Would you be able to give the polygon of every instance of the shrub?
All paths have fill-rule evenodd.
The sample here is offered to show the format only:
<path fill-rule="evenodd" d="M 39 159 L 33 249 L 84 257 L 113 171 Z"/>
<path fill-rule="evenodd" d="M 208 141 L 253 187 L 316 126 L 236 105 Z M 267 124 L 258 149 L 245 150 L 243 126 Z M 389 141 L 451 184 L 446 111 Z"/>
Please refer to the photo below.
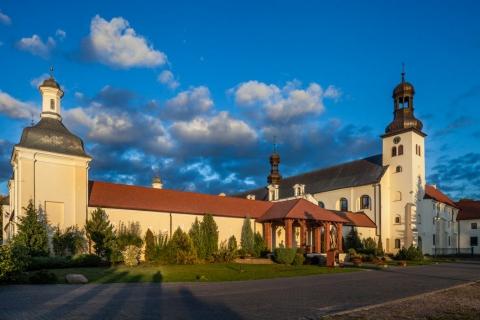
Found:
<path fill-rule="evenodd" d="M 363 249 L 361 250 L 360 251 L 365 254 L 369 255 L 373 255 L 376 253 L 377 245 L 377 244 L 373 238 L 370 237 L 362 240 L 362 245 Z"/>
<path fill-rule="evenodd" d="M 122 252 L 127 247 L 131 245 L 141 248 L 143 244 L 143 241 L 141 235 L 141 231 L 139 222 L 130 222 L 126 224 L 120 222 L 119 226 L 115 234 L 115 241 L 118 247 Z"/>
<path fill-rule="evenodd" d="M 363 246 L 358 234 L 357 230 L 354 228 L 352 228 L 350 232 L 348 234 L 346 238 L 345 245 L 347 249 L 347 250 L 351 248 L 355 249 L 357 251 L 361 251 L 363 248 Z M 322 241 L 322 245 L 324 242 L 325 241 Z"/>
<path fill-rule="evenodd" d="M 352 257 L 357 255 L 357 253 L 355 249 L 354 248 L 350 248 L 349 250 L 348 248 L 348 254 Z"/>
<path fill-rule="evenodd" d="M 179 226 L 168 243 L 167 250 L 167 262 L 174 264 L 192 264 L 196 262 L 197 255 L 195 249 L 191 240 L 187 233 L 183 232 Z"/>
<path fill-rule="evenodd" d="M 264 240 L 262 236 L 258 231 L 254 236 L 254 256 L 257 257 L 261 257 L 267 250 L 267 248 Z"/>
<path fill-rule="evenodd" d="M 59 256 L 55 256 L 51 257 L 32 257 L 29 265 L 28 270 L 54 269 L 65 268 L 71 267 L 72 265 L 71 261 L 72 260 L 67 257 Z"/>
<path fill-rule="evenodd" d="M 384 254 L 383 245 L 380 237 L 379 236 L 377 244 L 376 253 L 377 256 L 382 256 L 380 257 L 384 256 Z"/>
<path fill-rule="evenodd" d="M 29 257 L 27 248 L 21 244 L 13 242 L 6 245 L 0 246 L 0 282 L 9 282 L 18 280 L 22 272 L 26 270 L 28 266 L 30 257 Z"/>
<path fill-rule="evenodd" d="M 125 265 L 131 267 L 135 266 L 139 264 L 141 249 L 138 247 L 134 245 L 129 245 L 125 247 L 126 248 L 122 251 L 123 259 Z"/>
<path fill-rule="evenodd" d="M 18 232 L 14 240 L 26 248 L 30 256 L 47 256 L 49 252 L 48 247 L 47 221 L 46 220 L 45 215 L 40 214 L 35 208 L 31 200 L 25 210 L 25 215 L 19 217 L 19 223 L 17 224 Z"/>
<path fill-rule="evenodd" d="M 296 249 L 292 248 L 276 248 L 274 251 L 274 261 L 281 264 L 292 264 L 295 258 L 296 253 Z"/>
<path fill-rule="evenodd" d="M 189 231 L 189 236 L 191 239 L 196 250 L 197 254 L 197 256 L 201 258 L 206 256 L 205 255 L 205 250 L 204 252 L 205 247 L 203 243 L 203 238 L 202 234 L 201 225 L 197 217 L 196 217 L 194 222 L 191 227 Z"/>
<path fill-rule="evenodd" d="M 423 260 L 423 254 L 420 248 L 419 248 L 412 245 L 407 249 L 403 247 L 398 251 L 394 258 L 397 260 L 419 261 Z"/>
<path fill-rule="evenodd" d="M 226 241 L 222 241 L 220 245 L 218 250 L 213 255 L 213 260 L 218 263 L 229 262 L 233 261 L 236 257 L 236 250 L 232 250 L 232 249 L 228 247 Z"/>
<path fill-rule="evenodd" d="M 155 260 L 155 237 L 153 233 L 150 229 L 147 229 L 145 237 L 145 261 L 149 262 Z"/>
<path fill-rule="evenodd" d="M 52 284 L 57 283 L 58 279 L 56 275 L 56 274 L 46 270 L 42 270 L 32 273 L 29 277 L 29 282 L 33 284 Z"/>
<path fill-rule="evenodd" d="M 84 232 L 80 230 L 77 226 L 69 226 L 63 233 L 59 227 L 55 228 L 55 232 L 52 238 L 53 250 L 56 256 L 71 256 L 85 251 L 86 247 L 86 240 L 84 236 Z"/>
<path fill-rule="evenodd" d="M 208 214 L 203 216 L 203 220 L 200 226 L 201 230 L 203 250 L 204 255 L 202 258 L 208 259 L 212 257 L 212 256 L 218 249 L 218 236 L 219 234 L 218 227 L 212 215 Z"/>
<path fill-rule="evenodd" d="M 93 254 L 81 254 L 75 256 L 71 258 L 71 263 L 70 263 L 72 267 L 100 267 L 107 266 L 110 264 L 109 263 L 103 260 L 98 256 Z"/>
<path fill-rule="evenodd" d="M 304 255 L 300 253 L 296 253 L 294 259 L 292 263 L 294 265 L 303 265 L 303 264 L 305 260 L 305 259 Z"/>
<path fill-rule="evenodd" d="M 113 227 L 109 220 L 108 221 L 108 216 L 104 210 L 100 208 L 98 208 L 91 213 L 91 219 L 88 220 L 85 226 L 86 234 L 87 238 L 93 242 L 94 251 L 98 256 L 109 259 L 110 257 L 114 240 L 114 234 Z"/>
<path fill-rule="evenodd" d="M 237 243 L 237 241 L 234 235 L 232 235 L 228 240 L 228 249 L 234 252 L 236 252 L 238 248 Z"/>
<path fill-rule="evenodd" d="M 244 219 L 244 220 L 242 228 L 240 245 L 247 255 L 251 255 L 254 254 L 254 236 L 253 231 L 251 226 L 251 222 L 249 217 L 248 217 Z"/>

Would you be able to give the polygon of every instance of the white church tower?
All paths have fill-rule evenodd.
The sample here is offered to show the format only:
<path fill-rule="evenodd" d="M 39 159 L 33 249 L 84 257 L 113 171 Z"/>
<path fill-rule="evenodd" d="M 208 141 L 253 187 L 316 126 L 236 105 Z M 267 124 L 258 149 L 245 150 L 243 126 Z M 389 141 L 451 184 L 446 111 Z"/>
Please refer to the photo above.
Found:
<path fill-rule="evenodd" d="M 36 124 L 24 129 L 19 143 L 14 146 L 11 159 L 13 174 L 9 184 L 10 206 L 10 214 L 7 220 L 8 226 L 5 231 L 6 240 L 16 233 L 15 225 L 19 217 L 24 214 L 24 209 L 31 200 L 37 209 L 45 213 L 51 225 L 63 228 L 76 225 L 82 227 L 86 220 L 88 197 L 88 170 L 91 157 L 86 154 L 82 140 L 70 132 L 62 123 L 61 110 L 61 100 L 64 93 L 52 75 L 38 87 L 42 97 L 42 109 L 40 121 Z"/>
<path fill-rule="evenodd" d="M 391 220 L 384 223 L 388 224 L 390 243 L 386 245 L 395 250 L 412 245 L 418 245 L 417 208 L 424 195 L 425 181 L 425 140 L 426 134 L 422 132 L 423 123 L 414 117 L 414 97 L 415 91 L 413 85 L 405 81 L 405 72 L 402 72 L 402 82 L 396 86 L 393 92 L 394 108 L 394 119 L 387 127 L 383 136 L 383 166 L 389 166 L 388 172 L 389 188 L 387 197 L 389 198 L 389 211 L 386 216 Z"/>

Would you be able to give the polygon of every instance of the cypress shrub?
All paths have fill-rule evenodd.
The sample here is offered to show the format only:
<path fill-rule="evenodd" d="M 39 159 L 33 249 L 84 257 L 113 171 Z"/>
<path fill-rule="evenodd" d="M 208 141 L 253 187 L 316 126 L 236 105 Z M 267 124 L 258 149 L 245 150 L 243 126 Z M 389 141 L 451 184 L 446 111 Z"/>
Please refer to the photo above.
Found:
<path fill-rule="evenodd" d="M 189 231 L 189 235 L 191 239 L 196 250 L 197 254 L 199 258 L 203 258 L 206 256 L 204 248 L 205 248 L 203 241 L 202 231 L 200 221 L 199 223 L 198 218 L 195 218 L 195 220 L 191 227 Z"/>
<path fill-rule="evenodd" d="M 195 264 L 197 256 L 194 245 L 188 234 L 183 231 L 178 227 L 168 244 L 168 254 L 167 258 L 169 263 L 176 264 Z"/>
<path fill-rule="evenodd" d="M 257 257 L 261 257 L 267 250 L 267 248 L 264 240 L 262 236 L 258 231 L 254 236 L 254 256 Z"/>
<path fill-rule="evenodd" d="M 218 237 L 219 233 L 217 225 L 212 215 L 208 214 L 203 216 L 203 220 L 200 226 L 201 230 L 201 235 L 203 248 L 202 252 L 203 254 L 202 258 L 206 259 L 210 259 L 213 255 L 218 249 Z"/>
<path fill-rule="evenodd" d="M 246 217 L 244 220 L 242 228 L 240 244 L 242 249 L 246 254 L 250 255 L 254 254 L 254 236 L 253 231 L 251 225 L 250 218 Z"/>
<path fill-rule="evenodd" d="M 96 254 L 101 257 L 109 259 L 111 255 L 112 251 L 112 247 L 114 247 L 114 242 L 115 236 L 112 225 L 108 219 L 108 216 L 104 210 L 100 208 L 98 208 L 91 213 L 91 218 L 87 222 L 85 226 L 86 235 L 89 240 L 93 242 L 93 247 Z"/>
<path fill-rule="evenodd" d="M 292 264 L 295 258 L 297 252 L 296 249 L 292 248 L 276 248 L 274 251 L 274 261 L 281 264 L 285 264 L 289 265 Z"/>
<path fill-rule="evenodd" d="M 149 262 L 155 260 L 156 256 L 155 251 L 155 237 L 153 233 L 150 229 L 147 229 L 145 237 L 145 261 Z"/>
<path fill-rule="evenodd" d="M 231 251 L 236 252 L 238 248 L 237 245 L 237 241 L 234 235 L 232 235 L 228 240 L 228 249 Z"/>

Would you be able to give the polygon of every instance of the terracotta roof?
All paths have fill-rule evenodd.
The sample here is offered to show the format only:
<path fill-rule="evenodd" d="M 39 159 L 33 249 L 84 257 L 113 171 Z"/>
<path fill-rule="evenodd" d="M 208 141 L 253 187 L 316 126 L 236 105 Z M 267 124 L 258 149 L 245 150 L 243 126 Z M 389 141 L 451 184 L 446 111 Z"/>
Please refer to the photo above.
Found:
<path fill-rule="evenodd" d="M 345 188 L 372 184 L 380 181 L 387 168 L 388 167 L 382 165 L 382 154 L 337 165 L 330 167 L 317 170 L 298 175 L 285 178 L 280 182 L 279 191 L 279 195 L 280 199 L 288 198 L 294 196 L 293 186 L 296 184 L 305 184 L 305 193 L 313 194 L 323 192 Z M 254 194 L 257 200 L 268 200 L 268 191 L 266 187 L 247 191 L 235 195 L 233 196 L 244 198 L 249 194 Z"/>
<path fill-rule="evenodd" d="M 425 188 L 425 193 L 424 198 L 427 199 L 432 199 L 445 204 L 449 205 L 453 207 L 456 207 L 456 205 L 453 200 L 452 200 L 438 189 L 431 185 L 426 185 Z"/>
<path fill-rule="evenodd" d="M 467 199 L 462 199 L 456 203 L 457 206 L 460 210 L 457 216 L 457 220 L 465 220 L 480 219 L 480 201 L 476 200 L 478 201 Z"/>
<path fill-rule="evenodd" d="M 211 214 L 216 216 L 235 217 L 246 217 L 257 218 L 264 214 L 273 204 L 269 202 L 243 199 L 190 192 L 126 185 L 95 181 L 89 181 L 89 207 L 95 207 L 110 208 L 178 213 L 195 214 Z"/>
<path fill-rule="evenodd" d="M 259 218 L 258 221 L 266 221 L 287 218 L 300 219 L 313 220 L 337 222 L 344 223 L 348 221 L 329 210 L 320 207 L 304 199 L 293 199 L 291 200 L 275 202 L 264 215 Z"/>
<path fill-rule="evenodd" d="M 346 225 L 361 227 L 376 228 L 376 224 L 363 212 L 350 212 L 334 211 L 335 213 L 349 221 Z"/>

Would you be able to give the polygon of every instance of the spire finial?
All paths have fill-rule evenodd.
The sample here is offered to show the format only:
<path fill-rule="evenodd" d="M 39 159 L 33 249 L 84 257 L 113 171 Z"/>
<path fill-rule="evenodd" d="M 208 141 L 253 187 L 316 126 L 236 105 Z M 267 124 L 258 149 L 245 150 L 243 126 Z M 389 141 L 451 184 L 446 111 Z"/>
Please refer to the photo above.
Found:
<path fill-rule="evenodd" d="M 49 67 L 51 68 L 49 69 L 50 73 L 50 78 L 53 78 L 54 69 L 53 65 Z"/>
<path fill-rule="evenodd" d="M 273 153 L 276 153 L 277 151 L 276 135 L 274 135 L 273 138 Z"/>
<path fill-rule="evenodd" d="M 405 63 L 402 62 L 402 71 L 401 75 L 402 79 L 402 83 L 406 82 L 405 81 L 405 73 L 406 75 L 405 70 Z"/>

